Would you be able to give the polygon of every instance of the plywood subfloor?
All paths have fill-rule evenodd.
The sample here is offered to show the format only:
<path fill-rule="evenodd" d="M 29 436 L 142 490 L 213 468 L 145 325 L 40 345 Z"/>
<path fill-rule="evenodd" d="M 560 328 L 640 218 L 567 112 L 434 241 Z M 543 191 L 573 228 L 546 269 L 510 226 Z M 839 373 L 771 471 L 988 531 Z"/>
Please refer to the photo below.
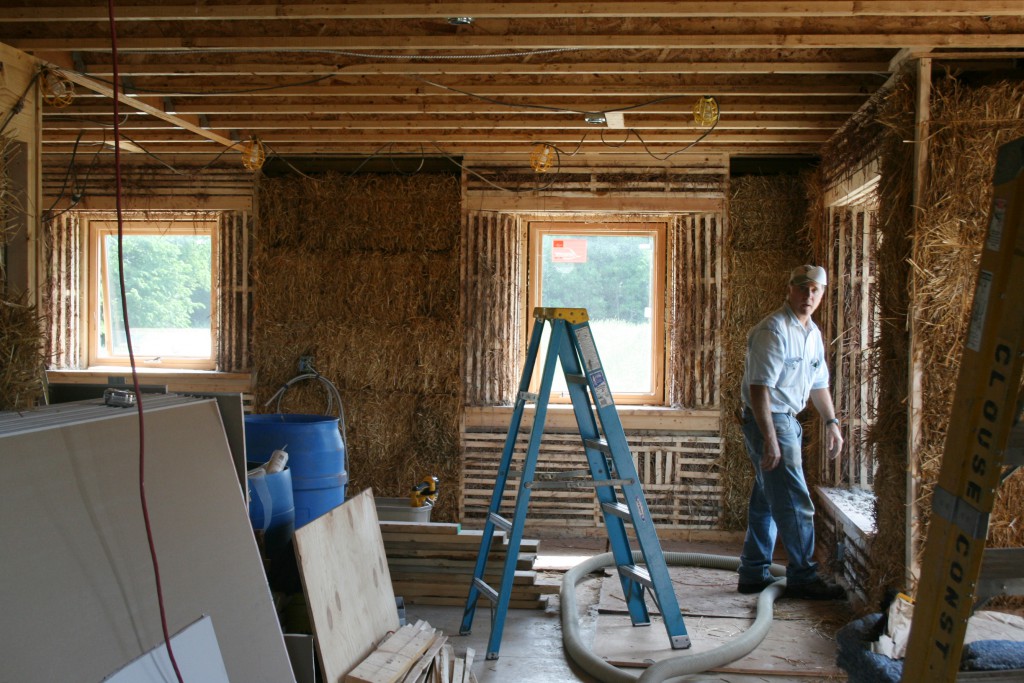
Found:
<path fill-rule="evenodd" d="M 632 627 L 617 576 L 607 576 L 602 583 L 594 645 L 594 653 L 621 667 L 645 667 L 657 661 L 691 652 L 703 652 L 720 646 L 737 637 L 753 623 L 757 596 L 736 593 L 736 573 L 728 571 L 690 567 L 669 567 L 670 574 L 693 646 L 689 651 L 671 650 L 663 623 L 654 605 L 648 601 L 653 623 L 646 627 Z M 853 618 L 845 603 L 777 600 L 774 620 L 768 636 L 755 650 L 745 657 L 715 671 L 753 674 L 761 673 L 816 677 L 841 676 L 845 673 L 835 665 L 834 632 Z"/>

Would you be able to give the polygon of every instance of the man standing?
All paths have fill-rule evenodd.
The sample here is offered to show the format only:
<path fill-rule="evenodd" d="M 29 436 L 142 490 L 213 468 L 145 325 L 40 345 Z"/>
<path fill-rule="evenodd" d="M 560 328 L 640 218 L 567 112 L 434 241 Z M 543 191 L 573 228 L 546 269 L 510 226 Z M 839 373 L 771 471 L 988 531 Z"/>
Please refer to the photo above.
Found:
<path fill-rule="evenodd" d="M 802 428 L 796 417 L 810 398 L 826 425 L 828 455 L 835 459 L 844 443 L 828 389 L 829 378 L 820 331 L 811 318 L 821 301 L 827 281 L 826 271 L 820 266 L 803 265 L 792 270 L 785 304 L 758 324 L 749 332 L 745 370 L 741 390 L 743 402 L 743 429 L 746 447 L 756 473 L 748 511 L 748 525 L 740 564 L 738 588 L 739 593 L 758 593 L 777 579 L 768 574 L 777 535 L 781 539 L 789 558 L 784 597 L 820 600 L 845 599 L 845 589 L 820 577 L 813 557 L 815 548 L 814 509 L 802 468 Z"/>

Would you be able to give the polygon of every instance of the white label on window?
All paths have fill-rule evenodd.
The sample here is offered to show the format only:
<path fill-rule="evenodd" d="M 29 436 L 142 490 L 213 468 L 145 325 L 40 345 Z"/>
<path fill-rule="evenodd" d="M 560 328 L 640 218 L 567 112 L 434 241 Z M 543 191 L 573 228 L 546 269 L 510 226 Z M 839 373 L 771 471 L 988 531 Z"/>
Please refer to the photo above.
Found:
<path fill-rule="evenodd" d="M 589 372 L 595 369 L 600 369 L 601 367 L 598 355 L 590 329 L 589 327 L 576 330 L 576 336 L 584 362 L 585 370 Z"/>
<path fill-rule="evenodd" d="M 971 317 L 966 347 L 976 352 L 980 351 L 981 338 L 983 333 L 989 297 L 993 276 L 991 272 L 982 270 L 980 273 L 973 301 Z"/>
<path fill-rule="evenodd" d="M 1000 248 L 1007 203 L 1006 198 L 994 198 L 992 208 L 992 213 L 985 246 L 990 251 L 998 252 Z"/>

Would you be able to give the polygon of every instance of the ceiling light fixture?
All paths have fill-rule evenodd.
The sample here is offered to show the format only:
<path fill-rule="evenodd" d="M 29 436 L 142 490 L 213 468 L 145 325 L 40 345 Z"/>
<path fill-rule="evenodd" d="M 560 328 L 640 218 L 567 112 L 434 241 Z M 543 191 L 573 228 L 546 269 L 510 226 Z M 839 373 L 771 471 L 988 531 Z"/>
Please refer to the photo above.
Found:
<path fill-rule="evenodd" d="M 51 69 L 46 69 L 43 76 L 43 98 L 45 103 L 56 108 L 64 108 L 68 106 L 73 102 L 75 95 L 74 84 L 58 72 Z"/>
<path fill-rule="evenodd" d="M 471 25 L 475 22 L 473 17 L 447 17 L 447 23 L 454 26 L 464 26 Z"/>
<path fill-rule="evenodd" d="M 531 168 L 538 173 L 544 173 L 549 170 L 554 162 L 556 155 L 556 149 L 551 145 L 543 143 L 539 143 L 531 150 L 530 161 Z"/>
<path fill-rule="evenodd" d="M 696 102 L 693 107 L 693 116 L 696 124 L 702 126 L 711 126 L 717 124 L 720 114 L 719 106 L 716 99 L 712 96 L 705 95 Z"/>
<path fill-rule="evenodd" d="M 589 113 L 585 114 L 584 119 L 585 122 L 592 125 L 603 125 L 607 123 L 607 119 L 606 115 L 602 112 L 597 112 L 595 113 Z"/>
<path fill-rule="evenodd" d="M 247 169 L 254 172 L 262 168 L 265 158 L 265 148 L 263 142 L 258 138 L 253 135 L 250 139 L 241 145 L 242 164 Z"/>

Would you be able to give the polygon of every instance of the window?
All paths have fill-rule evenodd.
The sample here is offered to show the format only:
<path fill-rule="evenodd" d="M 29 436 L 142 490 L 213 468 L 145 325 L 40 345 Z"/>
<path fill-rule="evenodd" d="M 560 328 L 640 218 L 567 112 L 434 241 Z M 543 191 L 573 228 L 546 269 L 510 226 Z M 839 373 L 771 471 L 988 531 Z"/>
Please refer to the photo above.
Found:
<path fill-rule="evenodd" d="M 628 404 L 660 404 L 663 400 L 664 332 L 663 311 L 666 225 L 658 223 L 564 223 L 535 221 L 529 224 L 529 264 L 528 307 L 581 307 L 586 309 L 609 384 L 617 402 Z M 556 373 L 550 399 L 568 401 L 568 396 L 563 374 Z M 541 366 L 547 339 L 545 335 L 534 377 L 534 386 L 538 387 Z"/>
<path fill-rule="evenodd" d="M 126 294 L 133 350 L 138 366 L 198 369 L 214 369 L 214 326 L 216 311 L 213 284 L 216 280 L 216 222 L 188 216 L 158 220 L 124 220 L 122 244 Z M 90 220 L 88 233 L 89 247 L 89 294 L 88 355 L 90 365 L 127 365 L 129 361 L 119 282 L 117 221 Z"/>

